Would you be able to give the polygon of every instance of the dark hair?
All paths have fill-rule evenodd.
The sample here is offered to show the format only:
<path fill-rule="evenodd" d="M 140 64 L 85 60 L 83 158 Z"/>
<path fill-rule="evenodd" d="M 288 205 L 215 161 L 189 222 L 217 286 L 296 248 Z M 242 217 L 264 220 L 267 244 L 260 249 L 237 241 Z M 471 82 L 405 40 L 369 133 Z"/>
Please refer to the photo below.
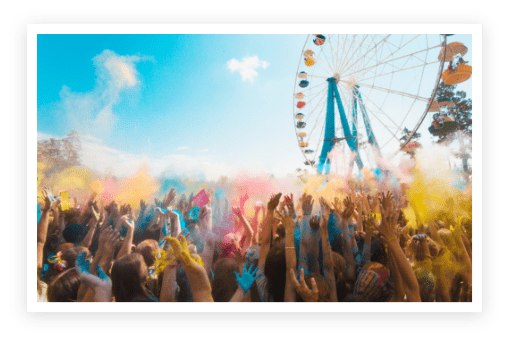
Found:
<path fill-rule="evenodd" d="M 65 241 L 70 243 L 77 244 L 81 242 L 84 238 L 86 234 L 86 228 L 82 225 L 78 224 L 74 224 L 68 225 L 64 230 L 62 234 L 63 237 Z"/>
<path fill-rule="evenodd" d="M 145 281 L 147 274 L 147 269 L 142 255 L 135 253 L 131 253 L 115 261 L 111 270 L 112 292 L 117 302 L 150 301 L 150 295 L 145 286 Z"/>
<path fill-rule="evenodd" d="M 279 240 L 279 241 L 285 238 L 285 226 L 284 228 L 283 224 L 279 223 L 277 226 L 276 231 L 277 236 L 278 234 Z"/>
<path fill-rule="evenodd" d="M 77 301 L 78 291 L 80 284 L 79 278 L 75 268 L 72 268 L 58 275 L 49 285 L 47 291 L 47 300 L 50 302 L 70 302 Z"/>
<path fill-rule="evenodd" d="M 157 241 L 152 239 L 147 239 L 138 244 L 138 245 L 135 250 L 135 252 L 141 254 L 147 266 L 148 267 L 152 266 L 154 263 L 156 259 L 154 252 L 158 250 L 159 246 Z"/>
<path fill-rule="evenodd" d="M 67 268 L 71 268 L 75 267 L 75 262 L 77 257 L 80 252 L 85 251 L 86 251 L 87 257 L 91 256 L 87 248 L 80 246 L 74 246 L 69 248 L 62 250 L 62 257 L 61 255 L 62 260 L 66 261 L 67 265 Z"/>
<path fill-rule="evenodd" d="M 264 274 L 266 278 L 267 282 L 267 290 L 272 297 L 274 302 L 283 302 L 284 298 L 285 287 L 286 277 L 286 269 L 285 248 L 283 242 L 272 247 L 268 253 L 265 263 L 264 270 Z"/>
<path fill-rule="evenodd" d="M 358 252 L 359 251 L 363 251 L 364 245 L 365 243 L 366 233 L 361 231 L 355 231 L 354 235 L 357 245 Z"/>
<path fill-rule="evenodd" d="M 177 301 L 180 302 L 193 302 L 193 296 L 192 298 L 191 288 L 183 267 L 178 267 L 177 272 L 176 278 L 179 291 L 178 290 Z"/>
<path fill-rule="evenodd" d="M 341 254 L 340 254 L 336 252 L 332 252 L 332 256 L 334 265 L 334 274 L 337 275 L 346 271 L 346 261 Z"/>
<path fill-rule="evenodd" d="M 239 273 L 239 268 L 235 260 L 230 258 L 220 258 L 214 265 L 213 269 L 214 277 L 211 287 L 212 289 L 212 297 L 215 302 L 229 302 L 236 291 L 238 286 L 234 271 Z"/>
<path fill-rule="evenodd" d="M 341 301 L 344 302 L 369 302 L 367 298 L 364 296 L 360 294 L 349 294 Z"/>
<path fill-rule="evenodd" d="M 382 234 L 374 234 L 372 238 L 371 247 L 371 261 L 380 263 L 384 265 L 388 265 L 388 258 L 381 235 Z"/>
<path fill-rule="evenodd" d="M 343 300 L 348 294 L 352 293 L 352 288 L 347 281 L 345 277 L 343 272 L 339 272 L 341 273 L 336 274 L 336 284 L 337 298 L 339 302 L 343 301 Z"/>

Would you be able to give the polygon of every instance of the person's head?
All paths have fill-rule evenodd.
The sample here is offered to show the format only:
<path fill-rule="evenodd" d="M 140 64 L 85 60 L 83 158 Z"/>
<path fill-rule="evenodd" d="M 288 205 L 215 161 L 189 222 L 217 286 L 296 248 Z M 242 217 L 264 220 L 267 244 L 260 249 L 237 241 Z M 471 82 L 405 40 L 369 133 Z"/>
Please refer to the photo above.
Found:
<path fill-rule="evenodd" d="M 47 300 L 50 302 L 72 302 L 77 300 L 78 295 L 78 291 L 80 284 L 80 280 L 75 268 L 71 268 L 60 274 L 49 284 L 47 291 Z"/>
<path fill-rule="evenodd" d="M 455 245 L 454 239 L 451 231 L 447 229 L 441 229 L 437 231 L 441 239 L 447 248 L 451 251 L 456 250 L 454 249 Z"/>
<path fill-rule="evenodd" d="M 234 258 L 234 253 L 236 250 L 238 246 L 238 238 L 234 233 L 230 233 L 226 235 L 225 235 L 220 245 L 220 258 Z"/>
<path fill-rule="evenodd" d="M 284 297 L 285 284 L 286 278 L 286 268 L 285 249 L 284 245 L 281 243 L 272 247 L 268 253 L 265 263 L 264 270 L 264 274 L 267 280 L 267 285 L 269 293 L 272 295 L 275 302 L 282 302 Z"/>
<path fill-rule="evenodd" d="M 138 244 L 138 245 L 135 250 L 135 252 L 140 254 L 143 258 L 147 267 L 149 267 L 153 265 L 156 259 L 155 253 L 159 250 L 159 246 L 157 241 L 152 239 L 147 239 Z"/>
<path fill-rule="evenodd" d="M 388 258 L 384 245 L 383 240 L 380 234 L 374 234 L 372 238 L 371 247 L 371 261 L 376 262 L 378 262 L 383 265 L 387 265 L 388 263 Z"/>
<path fill-rule="evenodd" d="M 436 283 L 435 278 L 431 272 L 431 271 L 424 269 L 419 268 L 414 271 L 419 285 L 421 301 L 424 302 L 434 302 L 435 289 Z"/>
<path fill-rule="evenodd" d="M 76 223 L 66 226 L 62 234 L 63 237 L 65 241 L 70 243 L 77 244 L 81 243 L 82 241 L 85 237 L 87 231 L 85 227 L 82 225 Z"/>
<path fill-rule="evenodd" d="M 144 284 L 147 276 L 147 267 L 141 254 L 136 253 L 132 253 L 122 257 L 114 262 L 111 270 L 112 292 L 116 302 L 143 301 L 147 299 L 148 295 Z"/>
<path fill-rule="evenodd" d="M 278 241 L 282 241 L 285 237 L 285 228 L 282 223 L 277 224 L 276 233 L 278 236 Z"/>
<path fill-rule="evenodd" d="M 354 294 L 362 295 L 368 299 L 368 301 L 374 301 L 382 295 L 383 289 L 383 284 L 381 276 L 376 272 L 371 270 L 367 270 L 363 269 L 359 274 L 355 284 L 354 290 Z"/>
<path fill-rule="evenodd" d="M 359 231 L 355 231 L 354 236 L 357 243 L 357 247 L 359 251 L 362 251 L 365 243 L 366 233 L 364 232 Z"/>
<path fill-rule="evenodd" d="M 399 213 L 399 217 L 397 221 L 397 222 L 400 227 L 404 227 L 406 226 L 408 221 L 407 220 L 402 210 L 400 210 Z"/>
<path fill-rule="evenodd" d="M 214 278 L 211 286 L 212 290 L 212 297 L 215 302 L 229 302 L 236 291 L 238 287 L 234 271 L 235 272 L 240 272 L 237 264 L 235 260 L 230 258 L 221 258 L 213 265 L 213 270 Z"/>
<path fill-rule="evenodd" d="M 75 267 L 75 262 L 78 255 L 80 253 L 83 251 L 87 252 L 86 259 L 90 257 L 91 257 L 91 255 L 87 248 L 80 246 L 74 246 L 70 247 L 66 247 L 64 250 L 59 250 L 62 251 L 61 259 L 67 263 L 67 269 Z"/>
<path fill-rule="evenodd" d="M 337 275 L 341 273 L 345 273 L 347 264 L 345 259 L 344 259 L 342 255 L 336 252 L 332 252 L 333 261 L 334 267 L 334 274 Z"/>
<path fill-rule="evenodd" d="M 363 270 L 372 271 L 376 272 L 380 277 L 383 285 L 387 283 L 389 279 L 390 275 L 390 269 L 383 265 L 383 264 L 376 262 L 369 262 L 363 266 Z"/>
<path fill-rule="evenodd" d="M 318 297 L 318 302 L 330 302 L 331 292 L 332 291 L 330 286 L 326 280 L 320 275 L 314 273 L 310 273 L 305 276 L 305 282 L 308 288 L 312 290 L 312 286 L 311 279 L 314 278 L 319 292 Z"/>
<path fill-rule="evenodd" d="M 352 293 L 352 285 L 348 283 L 346 278 L 345 277 L 346 274 L 343 272 L 339 272 L 341 273 L 336 274 L 336 279 L 335 281 L 336 285 L 337 297 L 338 301 L 342 301 L 348 294 Z"/>

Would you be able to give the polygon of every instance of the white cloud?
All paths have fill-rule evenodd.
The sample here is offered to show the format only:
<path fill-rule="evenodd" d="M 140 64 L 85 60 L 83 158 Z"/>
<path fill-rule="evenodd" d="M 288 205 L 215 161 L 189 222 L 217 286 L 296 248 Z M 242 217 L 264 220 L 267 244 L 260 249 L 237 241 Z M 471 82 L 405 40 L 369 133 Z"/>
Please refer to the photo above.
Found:
<path fill-rule="evenodd" d="M 74 92 L 68 87 L 64 85 L 60 92 L 60 101 L 59 105 L 60 109 L 69 120 L 72 128 L 80 132 L 85 132 L 104 137 L 109 134 L 118 119 L 117 115 L 113 112 L 113 107 L 121 101 L 123 92 L 134 89 L 140 84 L 136 67 L 136 63 L 148 60 L 154 61 L 153 57 L 142 56 L 118 55 L 113 51 L 106 49 L 92 59 L 92 61 L 96 69 L 96 82 L 95 86 L 91 91 L 82 93 Z"/>
<path fill-rule="evenodd" d="M 182 146 L 184 147 L 178 147 L 177 150 L 189 150 L 190 148 L 186 146 Z"/>
<path fill-rule="evenodd" d="M 238 71 L 242 77 L 243 82 L 244 81 L 248 80 L 252 82 L 254 81 L 254 79 L 258 74 L 256 70 L 261 67 L 265 69 L 269 66 L 268 62 L 260 60 L 258 56 L 254 56 L 248 57 L 243 58 L 242 62 L 234 58 L 227 63 L 228 70 L 229 68 L 232 73 Z"/>

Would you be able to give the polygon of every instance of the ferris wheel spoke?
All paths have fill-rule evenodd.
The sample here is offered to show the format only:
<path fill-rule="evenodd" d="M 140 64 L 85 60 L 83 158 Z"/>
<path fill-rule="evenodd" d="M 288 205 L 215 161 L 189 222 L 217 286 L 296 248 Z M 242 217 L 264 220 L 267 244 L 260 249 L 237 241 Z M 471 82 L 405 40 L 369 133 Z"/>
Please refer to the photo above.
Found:
<path fill-rule="evenodd" d="M 317 87 L 325 86 L 321 83 L 319 84 L 317 84 L 309 88 L 303 90 L 303 92 L 310 93 L 314 93 L 316 91 Z M 311 89 L 315 89 L 314 92 L 310 92 Z M 312 76 L 315 77 L 320 77 L 318 76 Z"/>
<path fill-rule="evenodd" d="M 427 98 L 413 94 L 395 90 L 389 88 L 381 87 L 373 85 L 365 84 L 361 83 L 357 83 L 360 87 L 364 87 L 381 91 L 393 94 L 404 96 L 409 98 L 418 100 L 423 101 L 428 103 L 431 99 Z"/>
<path fill-rule="evenodd" d="M 392 35 L 387 35 L 384 39 L 378 42 L 372 48 L 365 52 L 365 54 L 359 58 L 359 59 L 352 63 L 346 66 L 342 66 L 342 67 L 340 71 L 343 75 L 343 71 L 346 70 L 347 70 L 353 65 L 360 61 L 361 59 L 366 57 L 371 51 L 375 49 L 375 51 L 373 55 L 371 57 L 368 63 L 373 59 L 373 56 L 375 56 L 378 50 L 380 44 L 384 44 L 384 42 Z"/>
<path fill-rule="evenodd" d="M 376 75 L 372 77 L 369 77 L 358 81 L 364 81 L 378 77 L 379 77 L 396 73 L 412 69 L 421 67 L 432 64 L 438 63 L 441 61 L 434 61 L 426 63 L 425 63 L 418 65 L 416 65 L 409 67 L 396 70 L 393 71 L 388 73 Z"/>
<path fill-rule="evenodd" d="M 413 55 L 415 55 L 418 53 L 420 53 L 434 49 L 435 49 L 442 46 L 442 44 L 441 44 L 425 49 L 412 53 L 400 56 L 390 60 L 386 61 L 382 61 L 372 66 L 359 70 L 356 71 L 356 73 L 375 68 L 378 66 L 392 62 L 409 56 L 417 57 Z M 346 76 L 346 77 L 351 75 L 355 73 L 351 73 L 344 76 Z M 423 61 L 421 62 L 425 63 L 427 62 Z"/>
<path fill-rule="evenodd" d="M 364 94 L 364 99 L 369 102 L 374 106 L 390 121 L 402 132 L 404 132 L 398 124 L 394 122 L 392 118 L 385 113 L 379 106 L 368 97 Z M 398 140 L 395 135 L 395 133 L 391 130 L 389 128 L 378 116 L 374 115 L 374 111 L 372 117 L 375 117 L 394 138 Z M 361 101 L 361 100 L 357 95 L 357 99 Z M 368 111 L 366 111 L 367 113 L 367 117 L 368 115 Z M 366 108 L 365 106 L 365 110 L 367 110 Z"/>
<path fill-rule="evenodd" d="M 314 125 L 310 131 L 309 133 L 310 137 L 311 137 L 314 131 L 318 124 L 322 123 L 322 120 L 318 118 L 317 119 L 314 124 Z M 326 104 L 326 102 L 325 102 L 321 104 L 323 105 L 322 106 L 320 111 L 318 112 L 321 113 L 322 113 Z"/>
<path fill-rule="evenodd" d="M 308 102 L 311 103 L 312 103 L 312 101 L 325 91 L 326 87 L 327 89 L 327 83 L 322 89 L 314 93 L 313 92 L 314 96 L 309 99 Z"/>
<path fill-rule="evenodd" d="M 351 67 L 352 66 L 357 64 L 357 62 L 364 58 L 366 55 L 366 53 L 361 56 L 354 62 L 347 66 L 342 68 L 341 72 Z M 355 57 L 356 55 L 356 54 L 363 45 L 363 43 L 366 39 L 368 36 L 369 35 L 365 35 L 357 48 L 353 53 L 352 56 Z M 374 36 L 371 43 L 372 43 L 375 37 Z"/>
<path fill-rule="evenodd" d="M 316 148 L 314 152 L 314 156 L 313 160 L 316 161 L 319 148 L 321 144 L 322 143 L 320 139 L 317 142 L 317 144 Z M 320 132 L 323 132 L 325 128 L 326 122 L 324 119 L 324 123 L 322 127 L 322 131 Z"/>
<path fill-rule="evenodd" d="M 319 58 L 317 58 L 316 61 L 315 66 L 321 67 L 320 68 L 324 71 L 325 71 L 327 75 L 331 75 L 334 73 L 326 67 L 321 63 L 319 63 Z"/>
<path fill-rule="evenodd" d="M 317 105 L 315 106 L 313 110 L 309 112 L 308 116 L 307 121 L 309 121 L 313 119 L 318 120 L 318 117 L 314 115 L 315 110 L 321 105 L 322 105 L 327 101 L 325 100 L 324 99 L 325 94 L 319 101 Z M 320 114 L 322 111 L 322 108 L 321 111 L 317 112 L 318 113 Z"/>
<path fill-rule="evenodd" d="M 330 65 L 327 59 L 326 53 L 323 48 L 322 50 L 321 48 L 321 52 L 324 57 L 323 59 L 321 56 L 321 54 L 320 53 L 318 57 L 317 55 L 317 63 L 320 60 L 325 62 L 328 65 L 331 75 L 335 73 L 335 68 Z M 334 67 L 334 64 L 333 65 Z"/>
<path fill-rule="evenodd" d="M 343 68 L 346 63 L 347 63 L 348 59 L 347 57 L 348 57 L 352 47 L 355 41 L 355 39 L 357 35 L 355 34 L 352 39 L 352 41 L 345 55 L 346 56 L 345 61 L 345 63 L 341 66 L 341 70 L 345 69 Z"/>
<path fill-rule="evenodd" d="M 333 64 L 334 62 L 335 70 L 338 68 L 339 58 L 338 50 L 334 48 L 332 43 L 331 42 L 331 36 L 330 34 L 327 40 L 329 44 L 331 49 L 334 53 L 332 55 L 332 59 L 334 59 Z"/>
<path fill-rule="evenodd" d="M 310 77 L 314 78 L 318 78 L 326 80 L 330 77 L 326 77 L 317 75 L 307 75 Z"/>

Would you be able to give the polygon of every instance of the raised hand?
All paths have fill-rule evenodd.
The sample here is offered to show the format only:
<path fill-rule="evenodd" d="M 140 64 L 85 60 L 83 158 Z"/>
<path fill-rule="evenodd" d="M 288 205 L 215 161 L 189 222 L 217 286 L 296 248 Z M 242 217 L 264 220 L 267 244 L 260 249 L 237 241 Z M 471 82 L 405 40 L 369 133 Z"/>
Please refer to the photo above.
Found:
<path fill-rule="evenodd" d="M 306 284 L 304 277 L 304 269 L 301 269 L 300 276 L 300 283 L 297 279 L 295 273 L 293 269 L 291 269 L 290 274 L 292 283 L 295 289 L 301 297 L 305 302 L 317 302 L 319 293 L 317 285 L 315 279 L 311 277 L 311 283 L 312 289 L 310 290 Z"/>
<path fill-rule="evenodd" d="M 329 218 L 331 211 L 331 206 L 325 198 L 321 197 L 319 201 L 320 201 L 321 208 L 322 214 L 322 218 L 324 218 L 326 219 L 326 223 Z"/>
<path fill-rule="evenodd" d="M 247 266 L 246 261 L 243 268 L 242 276 L 238 276 L 240 275 L 235 271 L 234 271 L 238 285 L 243 289 L 243 295 L 246 294 L 253 284 L 257 278 L 261 276 L 263 274 L 260 274 L 256 275 L 256 274 L 258 270 L 258 266 L 254 271 L 253 269 L 254 265 L 253 263 L 250 267 L 248 271 L 246 268 Z"/>
<path fill-rule="evenodd" d="M 386 195 L 383 193 L 381 193 L 381 198 L 379 198 L 379 201 L 382 207 L 386 209 L 389 209 L 391 205 L 393 198 L 392 194 L 388 191 Z"/>
<path fill-rule="evenodd" d="M 310 215 L 313 209 L 313 207 L 314 201 L 312 196 L 304 194 L 303 197 L 303 201 L 302 205 L 303 215 Z"/>
<path fill-rule="evenodd" d="M 204 222 L 209 223 L 210 221 L 212 226 L 212 212 L 210 207 L 206 205 L 199 210 L 198 217 L 200 222 Z"/>
<path fill-rule="evenodd" d="M 169 206 L 175 198 L 176 196 L 176 192 L 174 188 L 171 188 L 167 196 L 163 205 L 165 208 Z"/>
<path fill-rule="evenodd" d="M 44 204 L 43 211 L 48 211 L 51 209 L 53 202 L 53 197 L 51 196 L 51 192 L 49 195 L 49 189 L 45 189 L 42 193 L 43 193 L 43 198 Z"/>
<path fill-rule="evenodd" d="M 154 202 L 156 207 L 163 208 L 164 206 L 164 202 L 158 199 L 159 198 L 154 198 Z"/>
<path fill-rule="evenodd" d="M 282 195 L 282 193 L 279 193 L 275 195 L 272 195 L 268 203 L 267 207 L 268 211 L 274 211 L 278 205 L 280 200 L 280 198 Z"/>
<path fill-rule="evenodd" d="M 342 207 L 340 199 L 337 197 L 335 197 L 334 200 L 333 205 L 333 209 L 336 215 L 341 216 L 342 211 Z"/>
<path fill-rule="evenodd" d="M 102 268 L 98 265 L 95 269 L 97 276 L 91 274 L 89 269 L 90 267 L 90 260 L 85 260 L 86 254 L 85 250 L 77 256 L 75 264 L 76 268 L 80 281 L 89 286 L 93 289 L 95 294 L 94 301 L 111 301 L 111 281 L 109 277 L 105 274 Z"/>
<path fill-rule="evenodd" d="M 319 230 L 320 226 L 320 220 L 319 216 L 312 216 L 309 221 L 310 228 L 315 232 L 317 232 Z"/>
<path fill-rule="evenodd" d="M 295 225 L 297 221 L 293 219 L 291 212 L 291 208 L 288 206 L 282 206 L 281 205 L 280 210 L 276 210 L 276 212 L 279 217 L 278 219 L 281 221 L 287 231 L 295 230 L 294 229 Z"/>
<path fill-rule="evenodd" d="M 200 257 L 196 258 L 191 256 L 188 246 L 187 242 L 184 236 L 182 234 L 177 238 L 169 236 L 165 237 L 165 239 L 170 245 L 174 254 L 183 264 L 183 266 L 187 268 L 192 271 L 199 271 L 203 268 L 203 264 Z"/>
<path fill-rule="evenodd" d="M 242 217 L 241 209 L 238 207 L 232 207 L 232 212 L 240 218 Z"/>
<path fill-rule="evenodd" d="M 293 195 L 291 192 L 290 196 L 284 196 L 284 201 L 283 201 L 285 205 L 288 205 L 291 209 L 293 217 L 296 213 L 295 212 L 294 204 Z"/>
<path fill-rule="evenodd" d="M 346 197 L 343 202 L 344 204 L 344 209 L 341 214 L 341 218 L 346 221 L 353 215 L 354 211 L 354 203 L 353 203 L 351 198 L 350 197 Z"/>

